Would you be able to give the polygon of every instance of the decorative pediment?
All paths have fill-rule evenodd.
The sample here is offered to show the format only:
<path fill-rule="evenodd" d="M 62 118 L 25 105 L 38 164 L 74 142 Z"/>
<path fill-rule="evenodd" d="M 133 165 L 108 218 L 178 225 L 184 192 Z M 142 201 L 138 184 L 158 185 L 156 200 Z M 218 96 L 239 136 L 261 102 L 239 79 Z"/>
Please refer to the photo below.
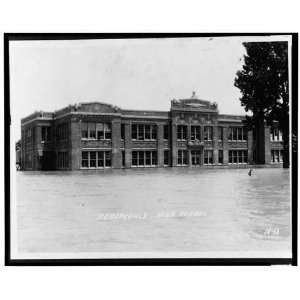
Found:
<path fill-rule="evenodd" d="M 116 113 L 120 112 L 120 108 L 119 107 L 104 103 L 98 102 L 94 102 L 90 103 L 80 103 L 76 108 L 77 111 L 83 112 L 102 113 Z"/>
<path fill-rule="evenodd" d="M 217 104 L 215 103 L 211 103 L 210 101 L 198 99 L 195 95 L 195 93 L 193 93 L 192 97 L 187 99 L 173 100 L 171 102 L 171 110 L 193 111 L 206 112 L 216 112 L 218 111 Z"/>

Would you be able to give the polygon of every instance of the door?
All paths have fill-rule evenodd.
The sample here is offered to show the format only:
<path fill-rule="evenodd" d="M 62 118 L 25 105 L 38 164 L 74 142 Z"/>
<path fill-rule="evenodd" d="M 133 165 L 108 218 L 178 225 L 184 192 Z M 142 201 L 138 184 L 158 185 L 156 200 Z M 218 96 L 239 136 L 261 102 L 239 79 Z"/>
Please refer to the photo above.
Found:
<path fill-rule="evenodd" d="M 201 151 L 199 150 L 193 150 L 192 149 L 191 154 L 192 165 L 200 165 L 201 163 Z"/>

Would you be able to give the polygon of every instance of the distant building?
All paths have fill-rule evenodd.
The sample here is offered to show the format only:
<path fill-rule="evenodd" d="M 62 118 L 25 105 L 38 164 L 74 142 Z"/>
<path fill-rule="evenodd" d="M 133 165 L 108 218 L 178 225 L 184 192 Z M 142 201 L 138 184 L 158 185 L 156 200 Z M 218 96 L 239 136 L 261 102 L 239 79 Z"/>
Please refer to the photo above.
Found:
<path fill-rule="evenodd" d="M 108 104 L 96 102 L 71 105 L 55 112 L 36 112 L 21 120 L 21 165 L 23 170 L 67 170 L 113 168 L 196 166 L 202 167 L 209 166 L 233 166 L 237 167 L 249 164 L 282 164 L 282 136 L 278 129 L 265 126 L 259 129 L 259 135 L 253 135 L 253 131 L 247 131 L 242 124 L 243 116 L 219 114 L 217 104 L 198 99 L 193 92 L 192 98 L 179 100 L 171 100 L 171 111 L 155 111 L 125 110 Z"/>

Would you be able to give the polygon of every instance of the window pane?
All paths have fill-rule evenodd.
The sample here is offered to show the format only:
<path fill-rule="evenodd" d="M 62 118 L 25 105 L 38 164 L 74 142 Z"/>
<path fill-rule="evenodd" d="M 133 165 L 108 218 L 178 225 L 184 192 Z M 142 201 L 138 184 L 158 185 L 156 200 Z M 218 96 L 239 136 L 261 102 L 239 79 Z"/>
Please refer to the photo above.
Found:
<path fill-rule="evenodd" d="M 143 151 L 139 151 L 138 154 L 138 164 L 139 166 L 143 166 L 144 164 L 144 152 Z"/>
<path fill-rule="evenodd" d="M 138 125 L 134 124 L 132 126 L 132 139 L 137 139 L 137 126 Z"/>
<path fill-rule="evenodd" d="M 82 138 L 88 138 L 88 127 L 87 123 L 83 122 L 81 123 L 82 133 Z M 59 127 L 58 129 L 58 137 L 59 135 Z"/>
<path fill-rule="evenodd" d="M 133 151 L 132 154 L 132 164 L 133 166 L 137 166 L 137 151 Z"/>
<path fill-rule="evenodd" d="M 223 164 L 223 150 L 219 150 L 218 155 L 218 160 L 219 164 Z"/>
<path fill-rule="evenodd" d="M 145 139 L 149 139 L 147 140 L 151 139 L 150 129 L 150 125 L 145 125 Z"/>
<path fill-rule="evenodd" d="M 169 138 L 169 126 L 168 125 L 164 125 L 164 139 L 168 140 Z"/>
<path fill-rule="evenodd" d="M 99 151 L 98 154 L 98 167 L 104 167 L 104 153 L 103 151 Z"/>
<path fill-rule="evenodd" d="M 182 139 L 181 130 L 182 128 L 179 124 L 177 127 L 177 139 L 180 140 Z"/>
<path fill-rule="evenodd" d="M 83 153 L 82 151 L 82 167 L 88 168 L 88 152 L 84 151 Z"/>
<path fill-rule="evenodd" d="M 95 139 L 96 137 L 96 123 L 88 123 L 89 134 L 89 138 L 91 138 Z"/>
<path fill-rule="evenodd" d="M 218 127 L 218 140 L 222 141 L 223 139 L 223 128 L 222 127 Z"/>
<path fill-rule="evenodd" d="M 125 138 L 125 124 L 121 124 L 121 139 L 124 140 Z"/>
<path fill-rule="evenodd" d="M 187 126 L 183 126 L 183 139 L 186 140 L 187 138 Z"/>
<path fill-rule="evenodd" d="M 158 139 L 157 138 L 157 126 L 155 125 L 150 126 L 152 127 L 152 137 L 150 137 L 154 140 Z"/>
<path fill-rule="evenodd" d="M 157 152 L 156 151 L 152 151 L 152 165 L 157 165 Z"/>
<path fill-rule="evenodd" d="M 144 140 L 144 125 L 138 125 L 138 139 L 140 140 Z"/>
<path fill-rule="evenodd" d="M 150 166 L 151 164 L 151 152 L 149 151 L 145 151 L 145 165 L 146 165 Z"/>
<path fill-rule="evenodd" d="M 166 150 L 164 152 L 164 165 L 169 165 L 169 152 L 170 151 Z"/>
<path fill-rule="evenodd" d="M 97 123 L 96 126 L 97 135 L 97 139 L 100 140 L 104 139 L 104 134 L 103 123 Z"/>
<path fill-rule="evenodd" d="M 105 151 L 105 165 L 106 167 L 110 167 L 111 165 L 111 152 L 109 151 Z"/>

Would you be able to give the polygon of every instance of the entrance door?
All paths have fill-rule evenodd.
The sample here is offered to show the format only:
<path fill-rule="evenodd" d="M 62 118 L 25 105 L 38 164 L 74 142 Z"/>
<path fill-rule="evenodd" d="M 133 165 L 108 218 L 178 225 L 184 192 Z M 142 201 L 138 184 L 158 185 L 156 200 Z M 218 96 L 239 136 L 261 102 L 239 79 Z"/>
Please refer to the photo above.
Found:
<path fill-rule="evenodd" d="M 200 165 L 201 159 L 201 151 L 199 150 L 193 150 L 192 149 L 191 154 L 192 165 Z"/>

